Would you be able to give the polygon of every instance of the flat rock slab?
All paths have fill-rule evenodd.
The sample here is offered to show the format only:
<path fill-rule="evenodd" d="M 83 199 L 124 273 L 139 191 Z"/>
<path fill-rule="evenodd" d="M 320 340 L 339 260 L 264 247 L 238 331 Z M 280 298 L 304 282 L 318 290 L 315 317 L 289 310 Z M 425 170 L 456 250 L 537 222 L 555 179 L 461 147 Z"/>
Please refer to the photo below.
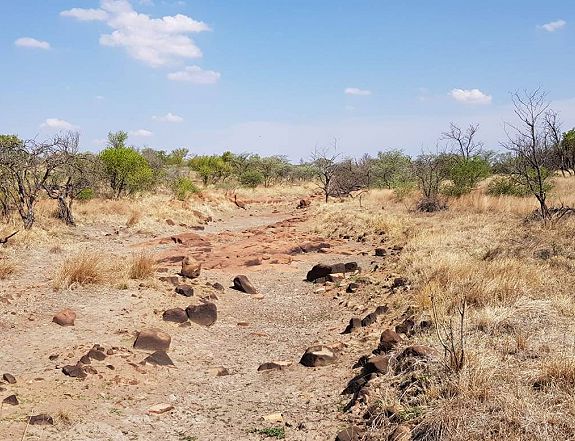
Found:
<path fill-rule="evenodd" d="M 151 329 L 146 329 L 139 332 L 133 346 L 136 350 L 137 349 L 152 351 L 168 351 L 171 343 L 171 336 L 168 334 L 158 329 L 153 328 Z"/>
<path fill-rule="evenodd" d="M 169 356 L 165 351 L 156 351 L 145 358 L 142 362 L 142 364 L 150 364 L 156 366 L 174 366 L 173 362 Z"/>
<path fill-rule="evenodd" d="M 191 305 L 186 308 L 186 313 L 190 321 L 197 324 L 204 326 L 211 326 L 216 322 L 217 318 L 217 306 L 213 303 L 204 303 L 200 305 Z"/>

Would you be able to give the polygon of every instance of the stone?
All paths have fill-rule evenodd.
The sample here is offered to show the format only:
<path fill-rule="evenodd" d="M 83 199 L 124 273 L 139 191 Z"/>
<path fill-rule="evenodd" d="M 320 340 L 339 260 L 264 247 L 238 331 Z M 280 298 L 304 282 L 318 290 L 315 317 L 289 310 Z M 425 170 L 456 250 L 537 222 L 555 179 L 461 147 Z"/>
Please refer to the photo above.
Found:
<path fill-rule="evenodd" d="M 3 399 L 2 403 L 5 404 L 12 405 L 14 406 L 19 405 L 19 402 L 16 396 L 17 395 L 11 395 Z"/>
<path fill-rule="evenodd" d="M 153 406 L 148 409 L 148 414 L 161 414 L 165 413 L 174 409 L 174 406 L 169 404 L 163 403 L 159 404 L 157 404 Z"/>
<path fill-rule="evenodd" d="M 6 373 L 4 374 L 3 375 L 3 380 L 10 384 L 15 384 L 17 381 L 15 377 L 11 374 L 10 373 Z"/>
<path fill-rule="evenodd" d="M 411 439 L 411 432 L 410 428 L 404 425 L 400 425 L 391 433 L 389 437 L 389 441 L 410 441 Z"/>
<path fill-rule="evenodd" d="M 223 285 L 217 282 L 216 282 L 212 284 L 212 287 L 217 290 L 223 292 L 225 289 Z"/>
<path fill-rule="evenodd" d="M 61 326 L 74 326 L 76 317 L 76 313 L 70 309 L 64 309 L 56 314 L 53 318 L 53 322 Z"/>
<path fill-rule="evenodd" d="M 301 199 L 298 203 L 297 207 L 295 208 L 300 209 L 308 208 L 311 204 L 311 201 L 307 199 Z"/>
<path fill-rule="evenodd" d="M 201 264 L 194 259 L 188 256 L 183 259 L 182 264 L 182 268 L 180 274 L 184 277 L 191 279 L 199 278 L 201 271 Z"/>
<path fill-rule="evenodd" d="M 291 366 L 292 364 L 291 362 L 281 361 L 273 361 L 271 362 L 267 362 L 260 365 L 257 370 L 260 372 L 265 371 L 277 371 L 284 370 Z"/>
<path fill-rule="evenodd" d="M 142 364 L 150 364 L 156 366 L 174 366 L 173 362 L 169 356 L 165 351 L 157 351 L 147 356 L 142 362 Z"/>
<path fill-rule="evenodd" d="M 391 287 L 393 288 L 397 288 L 405 286 L 409 283 L 408 282 L 407 278 L 403 277 L 398 277 L 394 279 Z"/>
<path fill-rule="evenodd" d="M 217 377 L 227 376 L 231 374 L 230 373 L 228 369 L 222 366 L 218 366 L 218 367 L 211 368 L 209 371 L 210 374 Z"/>
<path fill-rule="evenodd" d="M 89 356 L 86 354 L 80 358 L 79 362 L 83 364 L 91 364 L 91 360 Z"/>
<path fill-rule="evenodd" d="M 197 324 L 204 326 L 211 326 L 216 322 L 217 318 L 217 306 L 213 303 L 204 303 L 200 305 L 191 305 L 186 308 L 186 313 L 190 321 Z"/>
<path fill-rule="evenodd" d="M 262 419 L 267 422 L 276 423 L 283 423 L 284 419 L 283 420 L 283 416 L 280 412 L 276 412 L 271 414 L 263 416 Z"/>
<path fill-rule="evenodd" d="M 376 248 L 375 251 L 375 256 L 379 257 L 383 257 L 386 256 L 387 252 L 385 248 Z"/>
<path fill-rule="evenodd" d="M 175 221 L 174 221 L 171 219 L 166 219 L 165 221 L 168 226 L 173 226 L 175 225 Z"/>
<path fill-rule="evenodd" d="M 162 317 L 164 321 L 179 323 L 184 323 L 188 321 L 188 316 L 185 310 L 181 308 L 173 308 L 165 311 Z"/>
<path fill-rule="evenodd" d="M 388 370 L 389 366 L 390 356 L 386 355 L 381 355 L 369 358 L 364 365 L 364 373 L 368 374 L 371 373 L 381 373 L 385 374 Z"/>
<path fill-rule="evenodd" d="M 314 282 L 320 279 L 327 279 L 329 275 L 333 274 L 354 272 L 359 270 L 358 262 L 350 262 L 346 263 L 339 263 L 331 265 L 321 264 L 316 265 L 307 273 L 306 277 L 307 281 Z"/>
<path fill-rule="evenodd" d="M 354 317 L 355 318 L 350 319 L 350 322 L 342 333 L 343 334 L 348 334 L 357 329 L 361 328 L 362 326 L 362 320 L 358 318 Z"/>
<path fill-rule="evenodd" d="M 364 432 L 359 428 L 355 426 L 351 426 L 339 432 L 336 437 L 336 441 L 359 441 L 363 438 Z"/>
<path fill-rule="evenodd" d="M 170 283 L 176 286 L 180 284 L 180 278 L 177 276 L 162 276 L 158 278 L 160 279 L 159 280 L 163 282 Z"/>
<path fill-rule="evenodd" d="M 320 346 L 313 346 L 307 349 L 300 361 L 300 364 L 307 367 L 317 367 L 326 366 L 335 362 L 336 358 L 334 351 L 326 346 L 318 345 Z"/>
<path fill-rule="evenodd" d="M 84 368 L 79 364 L 75 364 L 77 365 L 69 365 L 65 366 L 62 368 L 62 372 L 67 376 L 74 378 L 84 379 L 87 377 L 87 373 Z"/>
<path fill-rule="evenodd" d="M 358 283 L 352 282 L 347 286 L 346 291 L 348 293 L 356 293 L 360 286 Z"/>
<path fill-rule="evenodd" d="M 404 349 L 397 359 L 408 357 L 413 357 L 429 359 L 437 359 L 440 357 L 440 353 L 435 349 L 431 347 L 422 345 L 413 345 Z"/>
<path fill-rule="evenodd" d="M 380 341 L 378 349 L 385 352 L 389 351 L 396 347 L 396 346 L 402 342 L 401 336 L 394 331 L 390 329 L 385 329 L 387 330 L 383 331 L 380 337 Z"/>
<path fill-rule="evenodd" d="M 93 359 L 98 361 L 102 361 L 106 358 L 106 354 L 102 351 L 98 349 L 94 348 L 92 348 L 87 354 L 90 359 Z"/>
<path fill-rule="evenodd" d="M 38 415 L 30 416 L 29 419 L 29 424 L 32 425 L 53 425 L 54 423 L 53 419 L 50 415 L 44 414 L 40 414 Z"/>
<path fill-rule="evenodd" d="M 171 336 L 168 334 L 160 330 L 155 328 L 146 329 L 139 332 L 133 346 L 136 349 L 152 351 L 168 351 L 170 346 L 171 340 Z"/>
<path fill-rule="evenodd" d="M 378 314 L 377 314 L 374 312 L 373 312 L 364 317 L 361 321 L 361 325 L 362 327 L 366 327 L 369 326 L 377 321 Z"/>
<path fill-rule="evenodd" d="M 257 290 L 255 288 L 249 280 L 246 275 L 239 275 L 234 278 L 233 283 L 234 289 L 249 294 L 257 294 Z"/>
<path fill-rule="evenodd" d="M 406 335 L 410 334 L 415 326 L 415 321 L 411 318 L 407 318 L 400 324 L 395 327 L 395 331 L 400 334 L 404 334 Z"/>
<path fill-rule="evenodd" d="M 194 295 L 194 290 L 192 286 L 184 284 L 180 284 L 175 288 L 175 292 L 186 297 L 190 297 Z"/>

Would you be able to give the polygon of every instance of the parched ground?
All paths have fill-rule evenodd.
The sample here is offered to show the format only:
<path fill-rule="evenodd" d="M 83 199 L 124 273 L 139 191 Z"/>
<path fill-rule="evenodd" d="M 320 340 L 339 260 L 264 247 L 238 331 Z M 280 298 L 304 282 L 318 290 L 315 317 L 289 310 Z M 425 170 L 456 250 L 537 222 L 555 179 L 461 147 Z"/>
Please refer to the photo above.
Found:
<path fill-rule="evenodd" d="M 327 240 L 310 232 L 310 214 L 290 204 L 263 204 L 224 213 L 202 231 L 186 227 L 162 225 L 153 231 L 102 224 L 81 226 L 61 239 L 61 244 L 31 244 L 12 253 L 19 263 L 15 274 L 0 282 L 0 374 L 8 372 L 16 376 L 17 384 L 1 384 L 0 398 L 16 393 L 19 406 L 3 405 L 0 417 L 0 440 L 35 440 L 264 440 L 261 428 L 284 426 L 287 440 L 328 440 L 349 423 L 343 411 L 350 398 L 340 394 L 353 374 L 351 367 L 360 356 L 377 345 L 380 327 L 357 334 L 340 335 L 352 316 L 366 314 L 379 302 L 343 294 L 346 285 L 321 287 L 305 281 L 306 272 L 315 264 L 357 261 L 367 273 L 379 262 L 378 277 L 386 278 L 386 259 L 372 257 L 374 244 L 351 240 Z M 144 280 L 119 281 L 64 290 L 54 288 L 54 275 L 65 259 L 80 250 L 96 251 L 114 261 L 128 260 L 136 251 L 150 253 L 160 262 L 154 277 Z M 139 364 L 148 354 L 132 348 L 137 330 L 156 327 L 172 335 L 169 354 L 176 367 L 161 367 Z M 218 321 L 208 328 L 193 324 L 178 325 L 161 320 L 164 309 L 199 304 L 201 296 L 217 296 Z M 192 255 L 204 264 L 201 276 L 192 282 L 195 292 L 190 299 L 174 293 L 173 285 L 158 278 L 177 274 L 182 256 Z M 318 368 L 307 368 L 297 363 L 307 347 L 320 343 L 337 345 L 342 349 L 335 364 Z M 92 361 L 93 370 L 84 381 L 65 376 L 60 368 L 74 363 L 95 344 L 102 345 L 110 354 L 102 361 Z M 252 296 L 230 289 L 235 275 L 246 274 L 262 295 Z M 75 327 L 61 327 L 51 322 L 54 314 L 65 307 L 78 313 Z M 294 365 L 282 371 L 257 372 L 258 365 L 274 360 L 289 361 Z M 54 417 L 54 425 L 27 427 L 27 416 L 45 413 Z M 163 403 L 173 406 L 173 410 L 157 415 L 147 412 L 152 406 Z M 263 416 L 280 412 L 284 422 L 263 421 Z M 209 285 L 217 281 L 226 288 L 222 293 Z M 230 375 L 216 376 L 219 367 L 225 367 Z"/>

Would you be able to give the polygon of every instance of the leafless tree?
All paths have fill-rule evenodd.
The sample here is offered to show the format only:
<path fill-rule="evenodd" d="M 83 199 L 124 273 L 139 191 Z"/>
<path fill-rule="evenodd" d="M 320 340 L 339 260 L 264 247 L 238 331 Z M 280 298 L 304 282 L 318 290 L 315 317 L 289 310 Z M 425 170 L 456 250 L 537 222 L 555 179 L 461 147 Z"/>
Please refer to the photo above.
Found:
<path fill-rule="evenodd" d="M 538 88 L 533 91 L 516 92 L 512 94 L 515 115 L 519 121 L 515 124 L 505 122 L 505 129 L 509 140 L 503 144 L 514 156 L 511 172 L 518 181 L 528 189 L 539 201 L 541 218 L 546 220 L 551 216 L 547 204 L 547 182 L 553 166 L 553 157 L 561 138 L 556 135 L 560 133 L 560 124 L 556 114 L 550 108 L 546 92 Z"/>
<path fill-rule="evenodd" d="M 464 160 L 468 160 L 478 154 L 483 147 L 483 143 L 476 140 L 476 137 L 479 126 L 478 124 L 470 124 L 465 130 L 453 123 L 452 122 L 448 131 L 442 133 L 441 139 L 447 141 L 448 145 L 456 151 Z"/>
<path fill-rule="evenodd" d="M 331 193 L 338 166 L 337 160 L 339 156 L 337 152 L 337 140 L 334 140 L 332 148 L 320 148 L 316 147 L 311 157 L 314 171 L 319 183 L 318 184 L 325 198 L 325 202 L 327 202 Z"/>

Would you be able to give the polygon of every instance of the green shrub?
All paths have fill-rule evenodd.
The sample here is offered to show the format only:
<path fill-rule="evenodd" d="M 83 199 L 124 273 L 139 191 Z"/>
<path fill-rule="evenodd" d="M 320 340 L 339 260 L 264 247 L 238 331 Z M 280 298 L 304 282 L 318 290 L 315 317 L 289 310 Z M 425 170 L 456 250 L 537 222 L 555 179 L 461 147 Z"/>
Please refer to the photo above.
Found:
<path fill-rule="evenodd" d="M 486 193 L 492 196 L 506 196 L 525 197 L 529 195 L 529 191 L 526 187 L 510 177 L 499 176 L 493 179 L 488 185 Z"/>
<path fill-rule="evenodd" d="M 490 173 L 490 165 L 488 161 L 480 156 L 464 159 L 458 158 L 451 163 L 448 174 L 450 180 L 449 184 L 442 186 L 441 192 L 446 195 L 457 197 L 470 192 L 474 189 L 481 179 L 486 178 Z"/>
<path fill-rule="evenodd" d="M 263 183 L 265 177 L 258 171 L 252 170 L 248 170 L 241 174 L 239 179 L 242 186 L 251 188 L 255 188 L 259 185 Z"/>
<path fill-rule="evenodd" d="M 181 177 L 177 179 L 172 183 L 172 190 L 175 197 L 179 200 L 183 201 L 189 198 L 193 194 L 199 193 L 200 190 L 198 188 L 189 178 Z"/>
<path fill-rule="evenodd" d="M 94 190 L 91 188 L 84 188 L 76 195 L 76 199 L 82 201 L 87 201 L 95 198 L 96 195 Z"/>

